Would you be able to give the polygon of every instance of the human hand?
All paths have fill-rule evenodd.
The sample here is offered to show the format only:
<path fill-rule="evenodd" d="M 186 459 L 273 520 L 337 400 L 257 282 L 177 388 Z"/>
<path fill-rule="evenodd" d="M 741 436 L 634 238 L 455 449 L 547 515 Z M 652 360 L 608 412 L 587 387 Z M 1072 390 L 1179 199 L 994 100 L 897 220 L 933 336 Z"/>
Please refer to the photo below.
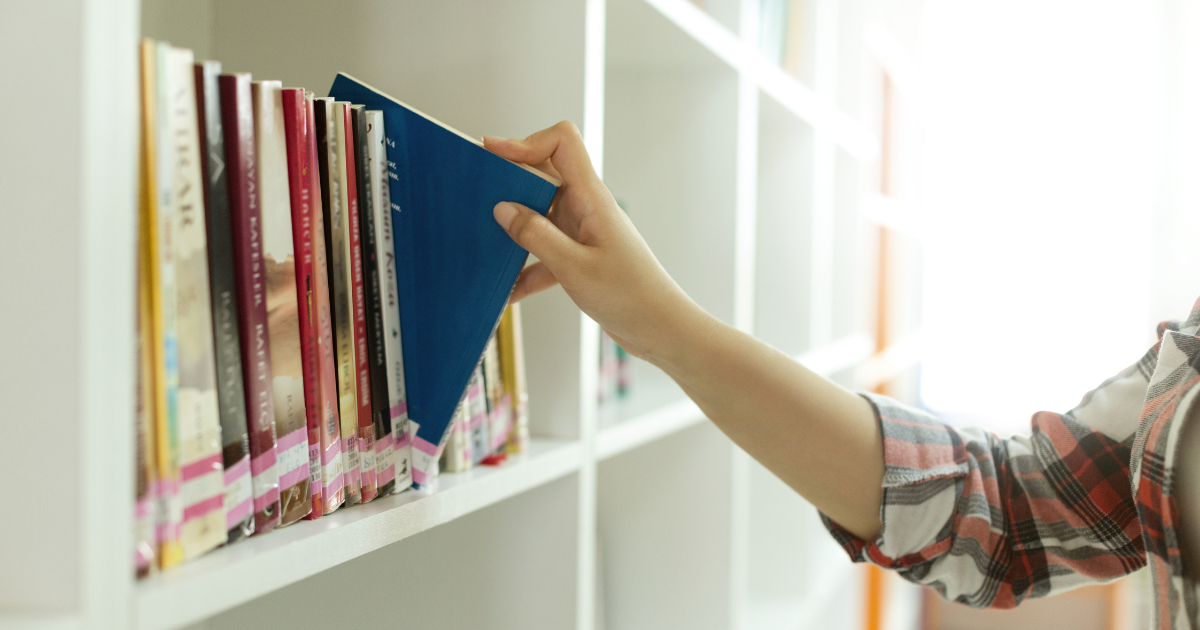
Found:
<path fill-rule="evenodd" d="M 594 170 L 577 127 L 565 121 L 518 141 L 484 136 L 485 147 L 504 158 L 533 166 L 563 181 L 547 217 L 519 204 L 504 201 L 493 208 L 496 221 L 514 240 L 540 260 L 522 270 L 512 294 L 513 302 L 559 284 L 582 311 L 594 319 L 630 353 L 651 361 L 662 355 L 689 315 L 698 315 L 699 309 L 667 274 L 626 215 L 622 212 Z"/>

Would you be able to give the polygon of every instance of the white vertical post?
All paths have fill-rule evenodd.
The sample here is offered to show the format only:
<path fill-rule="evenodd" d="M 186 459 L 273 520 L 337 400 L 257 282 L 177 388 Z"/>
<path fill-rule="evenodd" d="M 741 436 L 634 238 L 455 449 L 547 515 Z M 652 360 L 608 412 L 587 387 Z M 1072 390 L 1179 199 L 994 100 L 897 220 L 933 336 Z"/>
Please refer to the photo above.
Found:
<path fill-rule="evenodd" d="M 596 574 L 597 468 L 596 446 L 597 438 L 597 390 L 599 351 L 599 326 L 588 315 L 580 313 L 580 377 L 579 408 L 581 459 L 579 470 L 576 623 L 577 630 L 593 630 L 596 618 L 596 585 L 599 578 Z M 597 174 L 603 178 L 604 150 L 604 131 L 606 0 L 585 0 L 585 60 L 583 137 Z"/>
<path fill-rule="evenodd" d="M 87 628 L 125 628 L 131 625 L 133 582 L 133 449 L 134 445 L 136 252 L 138 105 L 137 59 L 138 3 L 88 0 L 82 4 L 82 82 L 80 195 L 81 247 L 79 334 L 81 339 L 80 405 L 82 472 L 78 490 L 81 498 L 83 619 Z"/>
<path fill-rule="evenodd" d="M 811 241 L 811 280 L 809 349 L 822 347 L 832 340 L 835 216 L 836 208 L 836 173 L 837 145 L 829 129 L 825 125 L 814 128 Z M 835 110 L 837 105 L 837 75 L 838 23 L 837 0 L 817 0 L 815 7 L 816 20 L 815 39 L 815 65 L 814 88 L 818 98 Z"/>
<path fill-rule="evenodd" d="M 734 275 L 734 326 L 752 335 L 755 327 L 758 158 L 759 122 L 759 86 L 746 67 L 739 67 L 738 90 Z M 749 502 L 750 457 L 736 445 L 731 445 L 729 627 L 734 630 L 742 629 L 746 624 L 748 594 Z M 751 52 L 758 49 L 760 9 L 759 0 L 741 0 L 739 23 L 740 37 Z"/>

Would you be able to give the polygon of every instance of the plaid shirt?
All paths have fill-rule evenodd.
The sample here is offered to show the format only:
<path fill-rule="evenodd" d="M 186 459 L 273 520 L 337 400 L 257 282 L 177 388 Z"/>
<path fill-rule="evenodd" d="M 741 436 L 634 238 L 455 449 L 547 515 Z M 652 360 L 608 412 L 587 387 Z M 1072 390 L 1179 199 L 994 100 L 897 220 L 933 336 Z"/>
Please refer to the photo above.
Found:
<path fill-rule="evenodd" d="M 861 540 L 823 515 L 826 527 L 852 558 L 895 570 L 908 580 L 931 586 L 946 598 L 975 607 L 1012 608 L 1028 597 L 1042 597 L 1088 583 L 1112 580 L 1149 564 L 1154 585 L 1156 621 L 1159 628 L 1190 629 L 1198 618 L 1196 587 L 1184 574 L 1177 530 L 1179 515 L 1173 485 L 1180 430 L 1200 390 L 1200 300 L 1184 325 L 1168 323 L 1159 326 L 1159 342 L 1139 361 L 1086 395 L 1078 406 L 1064 414 L 1040 412 L 1032 417 L 1032 436 L 1004 439 L 977 429 L 955 429 L 922 412 L 882 396 L 866 394 L 875 409 L 883 434 L 885 469 L 880 516 L 884 529 L 874 541 Z"/>

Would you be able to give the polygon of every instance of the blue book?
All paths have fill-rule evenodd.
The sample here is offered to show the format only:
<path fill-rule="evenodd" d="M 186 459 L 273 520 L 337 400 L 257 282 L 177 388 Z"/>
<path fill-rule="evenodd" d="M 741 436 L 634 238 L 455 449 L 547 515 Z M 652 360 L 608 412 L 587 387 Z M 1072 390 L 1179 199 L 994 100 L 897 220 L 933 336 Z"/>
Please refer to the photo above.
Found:
<path fill-rule="evenodd" d="M 338 73 L 328 96 L 383 111 L 397 272 L 397 283 L 409 420 L 416 428 L 412 446 L 414 483 L 425 484 L 434 472 L 453 416 L 492 333 L 498 323 L 514 283 L 527 258 L 527 251 L 512 241 L 493 219 L 493 206 L 502 201 L 519 202 L 543 214 L 547 213 L 560 182 L 534 169 L 508 161 L 486 150 L 480 143 L 344 73 Z"/>

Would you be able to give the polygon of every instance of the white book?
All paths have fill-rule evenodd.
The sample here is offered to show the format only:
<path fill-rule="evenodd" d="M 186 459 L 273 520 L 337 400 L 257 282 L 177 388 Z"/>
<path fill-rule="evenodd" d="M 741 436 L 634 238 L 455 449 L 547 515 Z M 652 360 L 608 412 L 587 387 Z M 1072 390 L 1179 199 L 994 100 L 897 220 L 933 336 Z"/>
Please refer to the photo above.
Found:
<path fill-rule="evenodd" d="M 412 486 L 411 452 L 403 355 L 402 335 L 399 312 L 396 265 L 393 234 L 385 132 L 383 112 L 376 110 L 366 111 L 367 121 L 368 168 L 372 194 L 375 226 L 383 323 L 385 355 L 393 442 L 391 463 L 394 467 L 396 493 Z"/>

